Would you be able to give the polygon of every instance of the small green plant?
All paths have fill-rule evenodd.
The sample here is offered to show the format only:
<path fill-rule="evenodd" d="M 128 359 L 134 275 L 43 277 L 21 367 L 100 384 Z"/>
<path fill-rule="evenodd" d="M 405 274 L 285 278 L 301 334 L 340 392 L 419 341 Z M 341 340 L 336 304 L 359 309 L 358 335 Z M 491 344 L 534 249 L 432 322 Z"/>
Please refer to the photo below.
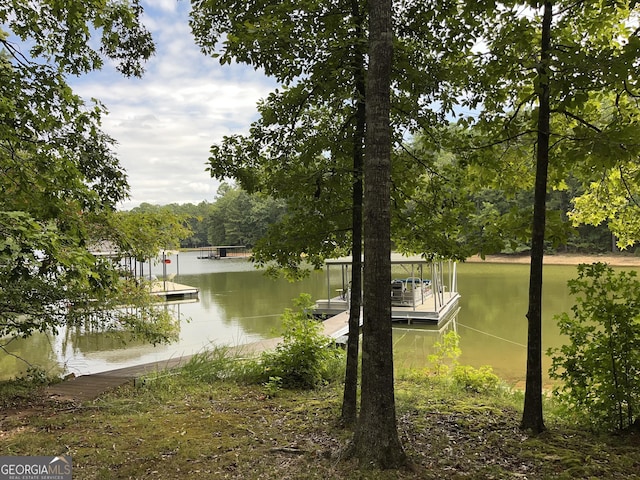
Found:
<path fill-rule="evenodd" d="M 263 383 L 264 390 L 266 395 L 270 398 L 274 398 L 277 394 L 282 388 L 282 378 L 275 376 L 271 376 L 267 382 Z"/>
<path fill-rule="evenodd" d="M 436 342 L 434 345 L 434 353 L 427 356 L 428 362 L 433 365 L 433 371 L 436 376 L 447 376 L 458 364 L 458 360 L 461 354 L 461 350 L 459 346 L 459 335 L 453 330 L 448 332 L 443 336 L 441 341 Z"/>
<path fill-rule="evenodd" d="M 593 427 L 621 430 L 633 424 L 639 418 L 640 402 L 640 284 L 634 271 L 616 273 L 611 267 L 602 263 L 578 266 L 578 278 L 568 281 L 570 293 L 576 297 L 576 304 L 572 308 L 573 316 L 566 313 L 556 316 L 561 334 L 568 336 L 569 343 L 559 348 L 551 349 L 547 353 L 553 358 L 549 377 L 562 381 L 562 385 L 554 390 L 554 394 L 567 409 L 574 413 L 584 414 Z"/>
<path fill-rule="evenodd" d="M 30 385 L 34 387 L 41 386 L 48 384 L 51 380 L 48 376 L 46 371 L 40 367 L 36 366 L 30 366 L 26 371 L 24 375 L 20 377 L 16 378 L 16 381 L 24 384 L 25 385 Z"/>
<path fill-rule="evenodd" d="M 453 370 L 452 377 L 456 385 L 469 392 L 478 393 L 489 393 L 497 390 L 500 384 L 500 380 L 498 376 L 493 373 L 493 369 L 487 365 L 476 368 L 469 366 L 464 366 L 458 365 Z"/>
<path fill-rule="evenodd" d="M 301 294 L 293 303 L 299 310 L 286 309 L 282 317 L 283 328 L 282 341 L 274 351 L 263 352 L 261 358 L 265 373 L 269 378 L 274 377 L 280 378 L 283 388 L 300 388 L 304 389 L 313 388 L 326 381 L 335 380 L 328 375 L 336 375 L 335 363 L 342 361 L 344 354 L 341 350 L 332 346 L 332 340 L 322 334 L 322 324 L 314 319 L 311 314 L 313 303 L 309 294 Z"/>

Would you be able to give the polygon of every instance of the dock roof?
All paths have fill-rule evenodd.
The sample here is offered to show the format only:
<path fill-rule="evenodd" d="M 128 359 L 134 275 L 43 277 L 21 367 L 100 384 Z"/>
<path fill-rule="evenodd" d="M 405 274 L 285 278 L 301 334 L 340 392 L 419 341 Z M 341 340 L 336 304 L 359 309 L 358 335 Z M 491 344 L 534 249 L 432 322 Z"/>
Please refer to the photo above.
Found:
<path fill-rule="evenodd" d="M 425 258 L 420 255 L 412 255 L 408 256 L 395 252 L 391 252 L 391 264 L 430 264 L 434 261 Z M 347 265 L 351 264 L 353 260 L 351 256 L 346 256 L 342 257 L 334 258 L 324 260 L 326 265 Z"/>

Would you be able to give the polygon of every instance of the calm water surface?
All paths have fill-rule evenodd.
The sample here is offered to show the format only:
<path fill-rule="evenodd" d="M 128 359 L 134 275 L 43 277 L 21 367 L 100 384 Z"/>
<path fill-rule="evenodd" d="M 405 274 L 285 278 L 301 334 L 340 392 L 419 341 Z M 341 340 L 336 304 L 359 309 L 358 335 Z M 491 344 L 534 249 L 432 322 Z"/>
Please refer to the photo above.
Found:
<path fill-rule="evenodd" d="M 182 318 L 179 342 L 155 347 L 137 342 L 126 343 L 105 333 L 63 330 L 57 336 L 38 334 L 28 339 L 11 342 L 6 348 L 8 352 L 53 371 L 60 368 L 78 375 L 92 373 L 195 353 L 211 345 L 236 345 L 278 335 L 279 317 L 284 309 L 292 306 L 291 300 L 303 292 L 309 292 L 314 299 L 325 298 L 327 287 L 326 273 L 319 272 L 296 284 L 267 278 L 246 261 L 237 259 L 213 260 L 197 259 L 198 252 L 180 253 L 168 268 L 168 273 L 178 273 L 175 281 L 200 288 L 199 302 L 168 305 L 172 312 Z M 525 377 L 527 325 L 528 265 L 468 263 L 458 265 L 458 289 L 462 296 L 457 321 L 441 329 L 419 325 L 403 325 L 394 327 L 394 346 L 397 365 L 407 368 L 421 368 L 443 330 L 455 328 L 461 336 L 462 363 L 476 366 L 491 365 L 498 374 L 510 382 L 521 382 Z M 568 266 L 545 266 L 543 316 L 545 349 L 562 344 L 552 316 L 571 308 L 566 281 L 576 274 L 576 268 Z M 12 355 L 0 351 L 0 378 L 7 378 L 25 371 L 25 364 Z M 330 280 L 332 290 L 342 286 L 337 270 Z M 154 267 L 154 273 L 161 275 L 160 267 Z M 545 371 L 550 363 L 545 356 Z M 398 277 L 407 276 L 402 272 L 398 272 Z"/>

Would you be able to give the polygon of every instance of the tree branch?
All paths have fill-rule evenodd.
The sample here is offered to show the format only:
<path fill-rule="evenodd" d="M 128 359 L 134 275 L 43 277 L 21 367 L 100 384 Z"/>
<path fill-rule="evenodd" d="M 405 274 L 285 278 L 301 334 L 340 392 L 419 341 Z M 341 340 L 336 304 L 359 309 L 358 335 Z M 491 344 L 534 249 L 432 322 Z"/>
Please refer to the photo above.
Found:
<path fill-rule="evenodd" d="M 635 206 L 640 208 L 640 204 L 635 198 L 626 180 L 625 179 L 625 175 L 621 164 L 618 168 L 620 173 L 620 177 L 623 184 L 628 195 L 629 200 L 635 205 Z"/>
<path fill-rule="evenodd" d="M 9 53 L 21 66 L 26 67 L 36 64 L 32 61 L 16 48 L 13 43 L 8 41 L 4 39 L 0 39 L 0 43 Z"/>
<path fill-rule="evenodd" d="M 446 180 L 448 179 L 441 174 L 431 166 L 427 164 L 427 162 L 416 155 L 411 151 L 402 143 L 399 144 L 400 148 L 408 155 L 420 165 L 429 173 L 434 176 L 438 176 Z"/>
<path fill-rule="evenodd" d="M 599 133 L 602 133 L 602 130 L 598 127 L 578 116 L 572 113 L 565 110 L 551 110 L 551 113 L 559 113 L 564 115 L 577 121 L 581 124 Z"/>
<path fill-rule="evenodd" d="M 8 351 L 6 348 L 9 344 L 15 340 L 16 340 L 16 337 L 12 337 L 9 341 L 3 344 L 0 344 L 0 350 L 1 350 L 6 354 L 15 358 L 23 362 L 28 365 L 29 368 L 33 368 L 35 366 L 20 356 Z"/>

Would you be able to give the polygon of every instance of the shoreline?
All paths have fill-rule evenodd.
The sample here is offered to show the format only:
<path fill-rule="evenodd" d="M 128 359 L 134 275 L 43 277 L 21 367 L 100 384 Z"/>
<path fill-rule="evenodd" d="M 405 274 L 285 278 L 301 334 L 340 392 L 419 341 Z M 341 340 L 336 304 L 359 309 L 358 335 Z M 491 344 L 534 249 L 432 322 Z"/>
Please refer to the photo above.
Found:
<path fill-rule="evenodd" d="M 589 264 L 599 262 L 606 263 L 612 266 L 623 266 L 640 267 L 640 256 L 636 256 L 631 254 L 584 254 L 563 253 L 559 254 L 545 254 L 543 262 L 544 265 L 576 265 L 584 263 Z M 530 254 L 518 255 L 498 254 L 496 255 L 486 255 L 484 259 L 477 255 L 467 258 L 464 262 L 471 263 L 499 263 L 522 264 L 530 264 Z"/>

